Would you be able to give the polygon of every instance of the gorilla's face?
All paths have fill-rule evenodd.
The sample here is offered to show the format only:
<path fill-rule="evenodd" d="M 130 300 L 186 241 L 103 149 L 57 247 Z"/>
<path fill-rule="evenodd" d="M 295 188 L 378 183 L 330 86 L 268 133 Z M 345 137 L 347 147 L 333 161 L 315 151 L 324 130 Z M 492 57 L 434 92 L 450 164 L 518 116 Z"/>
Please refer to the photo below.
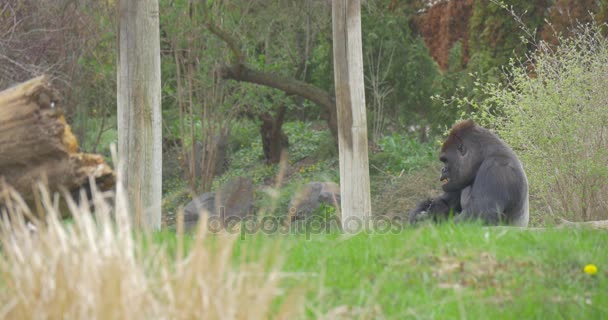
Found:
<path fill-rule="evenodd" d="M 473 154 L 467 145 L 462 141 L 448 146 L 440 155 L 439 159 L 444 165 L 441 172 L 440 181 L 443 182 L 442 189 L 446 192 L 452 192 L 461 190 L 472 184 L 475 176 L 475 162 L 472 158 Z"/>

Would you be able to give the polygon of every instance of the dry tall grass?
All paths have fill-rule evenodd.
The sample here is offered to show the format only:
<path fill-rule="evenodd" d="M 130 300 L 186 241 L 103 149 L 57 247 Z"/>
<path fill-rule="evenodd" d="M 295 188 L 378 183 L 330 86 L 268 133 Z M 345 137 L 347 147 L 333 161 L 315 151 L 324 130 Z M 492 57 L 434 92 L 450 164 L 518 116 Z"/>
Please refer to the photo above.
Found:
<path fill-rule="evenodd" d="M 211 248 L 204 226 L 199 229 L 187 253 L 179 250 L 174 258 L 159 244 L 149 242 L 145 246 L 129 223 L 129 216 L 120 190 L 117 197 L 95 191 L 93 198 L 94 216 L 86 200 L 79 205 L 67 200 L 69 209 L 74 218 L 74 224 L 66 224 L 59 219 L 57 196 L 53 199 L 41 188 L 41 201 L 46 217 L 42 220 L 34 220 L 36 232 L 20 219 L 13 218 L 10 224 L 5 217 L 0 225 L 0 319 L 245 319 L 292 318 L 301 316 L 303 309 L 299 299 L 302 295 L 294 291 L 284 292 L 281 287 L 280 257 L 272 252 L 265 253 L 252 263 L 244 261 L 236 267 L 233 261 L 234 237 L 221 235 Z M 4 195 L 4 216 L 34 215 L 16 193 L 8 191 Z"/>
<path fill-rule="evenodd" d="M 381 185 L 372 200 L 375 215 L 384 215 L 390 217 L 398 217 L 407 218 L 408 211 L 414 208 L 418 202 L 426 198 L 439 196 L 442 192 L 437 176 L 441 169 L 441 163 L 437 161 L 409 174 L 397 177 L 392 177 Z"/>

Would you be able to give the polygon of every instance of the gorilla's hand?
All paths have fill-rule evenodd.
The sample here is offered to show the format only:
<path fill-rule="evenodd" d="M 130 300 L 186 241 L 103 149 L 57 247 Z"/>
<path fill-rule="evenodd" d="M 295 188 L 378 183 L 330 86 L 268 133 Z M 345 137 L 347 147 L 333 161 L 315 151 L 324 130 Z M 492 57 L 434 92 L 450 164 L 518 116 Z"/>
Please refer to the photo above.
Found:
<path fill-rule="evenodd" d="M 415 208 L 409 212 L 409 223 L 411 224 L 415 224 L 419 222 L 423 221 L 429 218 L 430 217 L 429 213 L 428 209 L 429 210 L 432 204 L 432 199 L 429 198 L 418 203 L 416 207 L 417 208 Z"/>

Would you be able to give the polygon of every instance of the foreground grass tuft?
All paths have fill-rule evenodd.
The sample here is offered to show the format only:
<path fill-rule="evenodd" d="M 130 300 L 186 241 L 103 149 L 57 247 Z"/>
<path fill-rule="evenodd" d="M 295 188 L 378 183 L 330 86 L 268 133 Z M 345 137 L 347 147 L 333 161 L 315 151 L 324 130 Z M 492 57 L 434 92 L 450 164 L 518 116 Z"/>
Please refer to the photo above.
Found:
<path fill-rule="evenodd" d="M 244 260 L 236 266 L 232 261 L 235 237 L 230 235 L 210 237 L 203 229 L 188 240 L 188 252 L 181 251 L 182 236 L 175 238 L 177 244 L 169 251 L 162 243 L 144 240 L 149 237 L 139 234 L 131 228 L 124 204 L 120 197 L 112 208 L 103 194 L 95 193 L 95 220 L 86 202 L 79 206 L 70 202 L 70 210 L 74 218 L 73 223 L 65 224 L 60 221 L 58 213 L 47 194 L 43 197 L 46 219 L 36 223 L 37 231 L 33 232 L 21 219 L 13 218 L 11 224 L 4 220 L 1 226 L 0 242 L 2 246 L 0 260 L 0 319 L 257 319 L 297 317 L 302 311 L 299 290 L 288 291 L 281 288 L 281 283 L 286 275 L 278 270 L 282 262 L 276 251 L 266 250 L 255 259 Z M 12 217 L 24 214 L 32 216 L 17 194 L 11 194 L 7 209 Z"/>

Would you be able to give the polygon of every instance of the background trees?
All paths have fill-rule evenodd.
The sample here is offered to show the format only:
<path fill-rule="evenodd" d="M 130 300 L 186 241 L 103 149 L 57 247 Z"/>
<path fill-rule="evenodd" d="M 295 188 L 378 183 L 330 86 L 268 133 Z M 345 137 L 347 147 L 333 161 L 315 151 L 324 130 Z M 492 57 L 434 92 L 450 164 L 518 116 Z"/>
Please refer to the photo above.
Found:
<path fill-rule="evenodd" d="M 248 175 L 263 189 L 275 183 L 281 151 L 288 150 L 288 164 L 279 203 L 285 209 L 297 184 L 315 180 L 338 180 L 332 50 L 330 2 L 313 0 L 276 2 L 232 0 L 213 1 L 159 0 L 162 84 L 163 146 L 165 212 L 173 212 L 191 196 L 213 189 L 233 176 Z M 395 186 L 409 172 L 427 167 L 434 161 L 435 141 L 456 118 L 469 116 L 475 109 L 457 97 L 473 103 L 487 101 L 488 93 L 478 88 L 480 83 L 508 84 L 511 79 L 504 69 L 510 59 L 533 53 L 540 38 L 556 44 L 552 30 L 562 31 L 579 21 L 605 21 L 606 1 L 546 1 L 534 2 L 510 1 L 506 9 L 497 2 L 484 0 L 444 1 L 429 5 L 427 1 L 372 0 L 362 3 L 363 54 L 368 126 L 370 133 L 370 166 L 373 192 L 380 193 Z M 116 1 L 25 1 L 7 0 L 0 5 L 0 85 L 7 86 L 44 70 L 50 71 L 65 95 L 66 114 L 84 150 L 102 152 L 109 158 L 109 143 L 118 141 L 116 102 Z M 266 205 L 267 193 L 260 192 L 255 196 L 260 206 Z M 507 9 L 511 8 L 521 18 L 514 18 Z M 583 15 L 589 11 L 597 14 L 593 17 Z"/>

